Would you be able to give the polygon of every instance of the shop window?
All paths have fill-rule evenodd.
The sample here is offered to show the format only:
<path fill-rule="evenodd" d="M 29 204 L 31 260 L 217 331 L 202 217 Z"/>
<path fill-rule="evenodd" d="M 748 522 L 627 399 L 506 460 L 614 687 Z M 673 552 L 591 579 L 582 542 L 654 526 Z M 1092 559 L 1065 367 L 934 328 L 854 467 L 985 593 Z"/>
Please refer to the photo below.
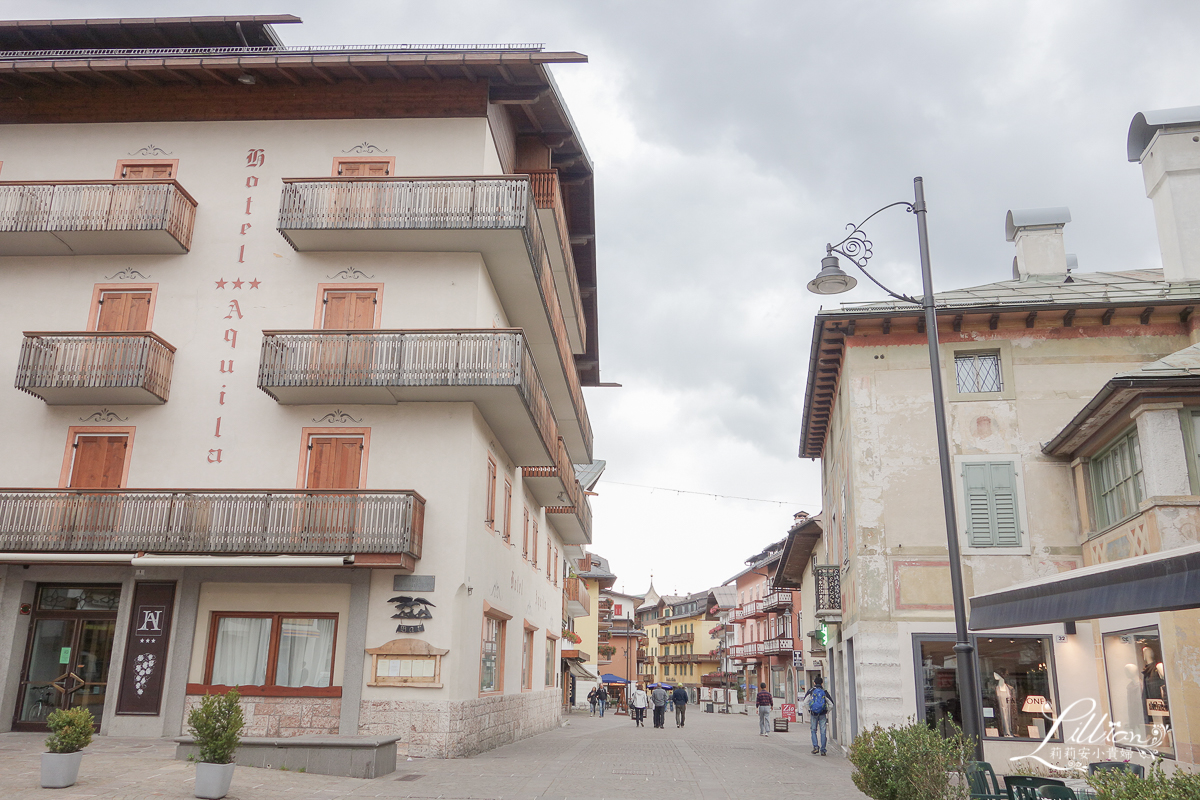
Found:
<path fill-rule="evenodd" d="M 1138 505 L 1145 495 L 1140 448 L 1135 428 L 1115 442 L 1106 450 L 1091 460 L 1091 487 L 1099 530 L 1105 529 L 1136 513 Z"/>
<path fill-rule="evenodd" d="M 985 737 L 1044 739 L 1059 709 L 1057 705 L 1050 674 L 1050 639 L 1038 637 L 975 637 L 982 696 L 982 721 Z"/>
<path fill-rule="evenodd" d="M 212 643 L 206 671 L 206 685 L 217 686 L 301 688 L 305 687 L 324 688 L 332 686 L 333 660 L 337 615 L 235 614 L 215 613 L 213 617 L 210 639 Z"/>
<path fill-rule="evenodd" d="M 961 394 L 1002 392 L 1003 387 L 999 352 L 973 352 L 954 355 L 955 371 L 957 391 Z"/>
<path fill-rule="evenodd" d="M 1168 756 L 1174 756 L 1175 750 L 1172 732 L 1168 691 L 1161 639 L 1157 628 L 1110 634 L 1102 638 L 1109 693 L 1111 718 L 1114 724 L 1114 745 L 1135 749 L 1151 749 Z"/>
<path fill-rule="evenodd" d="M 1021 534 L 1019 522 L 1015 463 L 1010 461 L 963 463 L 963 483 L 969 544 L 973 547 L 1013 547 L 1021 545 Z"/>

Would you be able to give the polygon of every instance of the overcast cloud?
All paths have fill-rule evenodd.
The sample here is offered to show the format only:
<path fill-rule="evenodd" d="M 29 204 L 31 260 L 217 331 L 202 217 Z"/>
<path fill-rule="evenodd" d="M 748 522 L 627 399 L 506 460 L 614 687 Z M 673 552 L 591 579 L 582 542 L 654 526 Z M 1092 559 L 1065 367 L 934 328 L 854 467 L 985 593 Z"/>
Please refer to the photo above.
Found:
<path fill-rule="evenodd" d="M 625 388 L 587 390 L 598 456 L 610 464 L 595 501 L 595 551 L 608 557 L 625 590 L 643 591 L 651 573 L 660 592 L 697 591 L 739 572 L 743 560 L 784 535 L 793 511 L 819 511 L 819 465 L 796 458 L 809 340 L 818 299 L 804 291 L 828 240 L 884 203 L 911 198 L 911 177 L 925 177 L 935 286 L 946 289 L 1010 278 L 1013 251 L 1002 235 L 1004 214 L 1010 208 L 1068 205 L 1075 220 L 1066 229 L 1067 248 L 1087 271 L 1160 267 L 1151 211 L 1137 166 L 1125 161 L 1124 139 L 1131 116 L 1140 110 L 1200 104 L 1200 5 L 1193 2 L 1013 1 L 846 2 L 688 0 L 684 2 L 393 0 L 182 2 L 0 2 L 7 18 L 294 13 L 306 24 L 279 27 L 286 43 L 545 42 L 549 49 L 584 51 L 592 62 L 554 70 L 596 165 L 602 377 Z M 897 209 L 872 224 L 878 276 L 900 291 L 919 291 L 913 219 Z M 776 505 L 653 492 L 615 482 L 799 502 Z M 861 285 L 847 300 L 873 300 L 880 294 Z"/>

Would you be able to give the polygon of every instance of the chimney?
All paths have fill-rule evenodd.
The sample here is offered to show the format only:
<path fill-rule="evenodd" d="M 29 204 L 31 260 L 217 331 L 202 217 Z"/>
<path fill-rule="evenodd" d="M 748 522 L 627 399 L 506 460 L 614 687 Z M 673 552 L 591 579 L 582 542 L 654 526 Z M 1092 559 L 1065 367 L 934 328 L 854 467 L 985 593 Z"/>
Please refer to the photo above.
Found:
<path fill-rule="evenodd" d="M 1152 200 L 1165 278 L 1170 283 L 1200 281 L 1200 106 L 1137 113 L 1131 122 L 1127 142 L 1128 161 L 1141 163 L 1147 197 Z"/>
<path fill-rule="evenodd" d="M 1006 217 L 1006 239 L 1016 245 L 1016 252 L 1013 265 L 1013 280 L 1025 280 L 1032 276 L 1065 276 L 1069 270 L 1062 233 L 1064 225 L 1071 220 L 1069 209 L 1064 207 L 1034 209 L 1010 210 Z"/>

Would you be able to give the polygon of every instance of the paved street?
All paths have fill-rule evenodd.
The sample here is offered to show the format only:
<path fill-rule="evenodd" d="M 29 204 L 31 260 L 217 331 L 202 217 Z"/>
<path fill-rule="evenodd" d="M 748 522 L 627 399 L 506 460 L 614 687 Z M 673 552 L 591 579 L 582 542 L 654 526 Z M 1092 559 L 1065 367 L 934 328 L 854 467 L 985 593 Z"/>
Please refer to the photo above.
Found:
<path fill-rule="evenodd" d="M 229 796 L 232 800 L 334 800 L 345 798 L 569 798 L 579 800 L 598 798 L 709 799 L 751 797 L 757 799 L 811 797 L 834 800 L 865 797 L 852 786 L 849 763 L 831 748 L 829 757 L 810 756 L 807 727 L 793 726 L 792 732 L 759 737 L 755 717 L 694 713 L 682 731 L 669 720 L 667 730 L 637 729 L 627 717 L 608 715 L 603 719 L 572 713 L 564 727 L 469 759 L 400 761 L 397 772 L 373 781 L 238 767 Z M 10 800 L 31 798 L 128 800 L 192 798 L 193 766 L 172 760 L 174 745 L 169 742 L 97 737 L 85 756 L 78 784 L 66 790 L 38 789 L 39 759 L 44 735 L 10 732 L 0 735 L 0 797 Z"/>

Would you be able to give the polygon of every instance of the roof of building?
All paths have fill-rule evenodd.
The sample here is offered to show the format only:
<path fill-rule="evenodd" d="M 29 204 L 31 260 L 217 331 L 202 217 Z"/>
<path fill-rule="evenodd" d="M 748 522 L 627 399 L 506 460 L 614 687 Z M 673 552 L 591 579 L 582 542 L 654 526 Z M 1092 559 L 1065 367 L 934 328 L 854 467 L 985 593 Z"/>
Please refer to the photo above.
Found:
<path fill-rule="evenodd" d="M 723 609 L 731 608 L 737 605 L 737 592 L 736 587 L 726 585 L 722 585 L 709 590 L 709 594 L 714 604 Z"/>
<path fill-rule="evenodd" d="M 1157 399 L 1165 389 L 1176 389 L 1190 395 L 1200 391 L 1200 343 L 1182 349 L 1151 363 L 1114 375 L 1105 385 L 1043 449 L 1047 455 L 1064 456 L 1072 455 L 1134 399 L 1147 390 L 1153 390 Z"/>
<path fill-rule="evenodd" d="M 40 20 L 0 20 L 0 51 L 7 53 L 69 53 L 74 51 L 159 49 L 166 48 L 259 47 L 283 46 L 271 26 L 277 24 L 301 23 L 300 17 L 284 14 L 272 15 Z"/>
<path fill-rule="evenodd" d="M 799 589 L 808 565 L 823 533 L 823 514 L 812 516 L 797 514 L 786 538 L 779 565 L 772 579 L 772 587 L 779 589 Z"/>
<path fill-rule="evenodd" d="M 1038 275 L 935 293 L 935 302 L 940 334 L 980 331 L 983 336 L 1017 338 L 1018 332 L 1032 327 L 1056 329 L 1054 336 L 1075 335 L 1069 329 L 1090 326 L 1106 335 L 1139 335 L 1148 324 L 1177 325 L 1184 334 L 1194 308 L 1200 304 L 1200 282 L 1169 283 L 1160 269 L 1113 272 L 1072 273 L 1067 277 L 1060 275 Z M 877 336 L 879 345 L 925 343 L 924 312 L 919 305 L 893 300 L 847 304 L 821 310 L 815 315 L 799 456 L 819 459 L 823 448 L 849 337 Z"/>
<path fill-rule="evenodd" d="M 589 559 L 590 568 L 585 571 L 577 571 L 577 576 L 583 578 L 607 582 L 616 580 L 616 575 L 610 571 L 609 562 L 606 558 L 593 553 L 590 553 L 585 557 Z"/>
<path fill-rule="evenodd" d="M 781 557 L 784 543 L 787 539 L 782 539 L 769 545 L 761 552 L 746 560 L 747 567 L 726 581 L 721 585 L 726 585 L 735 581 L 739 578 L 757 569 L 775 563 Z"/>
<path fill-rule="evenodd" d="M 606 460 L 594 460 L 589 464 L 573 464 L 577 480 L 585 491 L 589 491 L 593 490 L 596 484 L 600 479 L 606 467 Z"/>

